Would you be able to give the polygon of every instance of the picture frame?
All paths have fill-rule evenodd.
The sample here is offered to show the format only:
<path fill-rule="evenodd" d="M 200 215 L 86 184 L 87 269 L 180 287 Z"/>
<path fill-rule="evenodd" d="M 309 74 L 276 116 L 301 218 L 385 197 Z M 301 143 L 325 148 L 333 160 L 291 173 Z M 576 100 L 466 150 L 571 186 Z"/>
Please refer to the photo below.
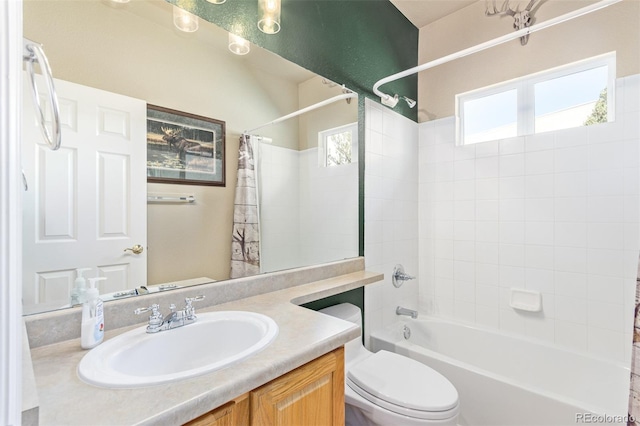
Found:
<path fill-rule="evenodd" d="M 220 120 L 201 116 L 154 105 L 147 104 L 147 182 L 213 186 L 225 186 L 225 122 Z"/>

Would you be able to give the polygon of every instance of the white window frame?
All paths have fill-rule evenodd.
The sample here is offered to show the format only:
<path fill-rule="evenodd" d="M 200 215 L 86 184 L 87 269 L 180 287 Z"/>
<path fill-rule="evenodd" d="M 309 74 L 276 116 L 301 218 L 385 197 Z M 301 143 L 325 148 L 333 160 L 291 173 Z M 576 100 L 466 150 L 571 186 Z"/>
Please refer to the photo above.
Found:
<path fill-rule="evenodd" d="M 607 122 L 615 121 L 615 90 L 616 68 L 616 57 L 615 52 L 608 53 L 519 78 L 456 95 L 455 101 L 456 121 L 456 145 L 465 145 L 464 138 L 464 106 L 467 102 L 515 89 L 517 90 L 517 136 L 523 136 L 535 134 L 535 104 L 534 89 L 536 84 L 577 73 L 604 66 L 608 66 L 607 89 Z"/>
<path fill-rule="evenodd" d="M 318 155 L 319 167 L 334 167 L 327 165 L 327 148 L 326 144 L 327 138 L 333 135 L 346 132 L 347 131 L 351 131 L 351 162 L 350 164 L 357 163 L 358 157 L 358 151 L 357 147 L 358 141 L 358 123 L 356 122 L 334 128 L 323 130 L 318 132 Z"/>

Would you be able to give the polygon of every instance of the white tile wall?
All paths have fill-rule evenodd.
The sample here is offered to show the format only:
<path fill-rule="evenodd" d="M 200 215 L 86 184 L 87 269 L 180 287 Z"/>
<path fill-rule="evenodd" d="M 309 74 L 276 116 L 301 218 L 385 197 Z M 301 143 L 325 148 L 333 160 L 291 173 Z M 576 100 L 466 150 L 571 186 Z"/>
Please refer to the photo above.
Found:
<path fill-rule="evenodd" d="M 448 118 L 419 124 L 419 273 L 420 311 L 518 333 L 627 363 L 630 358 L 632 319 L 639 244 L 639 217 L 640 75 L 617 80 L 616 122 L 460 147 L 454 143 L 454 118 Z M 543 312 L 533 314 L 516 311 L 509 306 L 509 289 L 513 287 L 539 291 L 543 298 Z M 385 217 L 376 211 L 391 197 L 389 193 L 372 193 L 383 177 L 372 170 L 367 173 L 367 228 Z M 387 111 L 369 107 L 372 119 L 371 139 L 393 139 L 390 135 L 380 134 L 375 124 L 390 115 Z M 388 268 L 395 253 L 367 244 L 368 249 L 383 252 L 374 260 Z M 381 310 L 386 300 L 373 306 Z M 380 154 L 373 149 L 369 156 Z"/>
<path fill-rule="evenodd" d="M 418 310 L 418 283 L 423 277 L 407 282 L 400 288 L 395 288 L 391 283 L 392 270 L 396 264 L 402 264 L 409 275 L 418 275 L 418 192 L 418 124 L 394 112 L 367 99 L 365 105 L 366 152 L 365 157 L 365 263 L 368 270 L 385 273 L 385 280 L 365 287 L 365 303 L 366 309 L 365 328 L 367 337 L 371 331 L 397 320 L 395 310 L 398 305 Z M 453 150 L 443 145 L 443 150 L 439 155 L 453 157 Z M 438 172 L 448 176 L 453 175 L 454 170 L 442 170 Z M 450 215 L 452 206 L 443 206 L 445 213 Z M 425 212 L 430 215 L 436 212 Z M 436 173 L 435 169 L 429 172 Z"/>
<path fill-rule="evenodd" d="M 334 167 L 318 167 L 318 148 L 300 151 L 299 188 L 300 210 L 300 264 L 309 265 L 358 256 L 358 162 Z"/>
<path fill-rule="evenodd" d="M 300 236 L 299 223 L 300 217 L 299 204 L 299 155 L 296 151 L 260 142 L 258 151 L 259 161 L 259 173 L 261 177 L 259 185 L 261 228 L 261 267 L 264 272 L 291 268 L 300 265 Z"/>
<path fill-rule="evenodd" d="M 358 163 L 335 167 L 318 167 L 318 148 L 300 152 L 261 142 L 259 154 L 261 159 L 259 163 L 262 178 L 260 186 L 261 209 L 262 267 L 265 272 L 321 263 L 358 256 Z"/>

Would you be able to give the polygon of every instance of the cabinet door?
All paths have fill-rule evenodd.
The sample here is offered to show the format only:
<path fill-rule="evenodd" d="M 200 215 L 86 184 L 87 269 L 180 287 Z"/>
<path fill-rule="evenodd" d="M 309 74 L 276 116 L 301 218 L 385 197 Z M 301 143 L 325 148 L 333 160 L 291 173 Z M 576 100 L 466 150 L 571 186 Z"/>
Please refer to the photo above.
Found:
<path fill-rule="evenodd" d="M 344 348 L 339 348 L 312 361 L 251 392 L 251 415 L 252 425 L 336 425 L 344 425 Z"/>
<path fill-rule="evenodd" d="M 250 422 L 249 419 L 249 395 L 245 394 L 224 405 L 217 408 L 187 423 L 183 426 L 248 426 Z"/>

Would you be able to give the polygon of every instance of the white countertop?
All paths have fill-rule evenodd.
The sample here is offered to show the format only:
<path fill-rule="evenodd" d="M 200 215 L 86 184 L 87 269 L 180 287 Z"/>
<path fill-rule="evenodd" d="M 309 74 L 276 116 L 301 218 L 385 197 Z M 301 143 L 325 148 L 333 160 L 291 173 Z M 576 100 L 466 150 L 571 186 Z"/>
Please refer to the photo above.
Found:
<path fill-rule="evenodd" d="M 359 329 L 353 324 L 302 307 L 296 306 L 382 280 L 383 274 L 360 271 L 242 299 L 199 310 L 203 312 L 225 310 L 242 310 L 262 313 L 272 318 L 279 325 L 279 333 L 275 341 L 258 354 L 231 366 L 205 375 L 168 384 L 136 389 L 105 389 L 86 384 L 79 379 L 76 371 L 78 363 L 87 351 L 81 349 L 78 338 L 32 349 L 31 354 L 39 404 L 40 425 L 180 425 L 276 378 L 342 345 L 359 335 Z M 106 340 L 140 325 L 106 332 Z"/>

